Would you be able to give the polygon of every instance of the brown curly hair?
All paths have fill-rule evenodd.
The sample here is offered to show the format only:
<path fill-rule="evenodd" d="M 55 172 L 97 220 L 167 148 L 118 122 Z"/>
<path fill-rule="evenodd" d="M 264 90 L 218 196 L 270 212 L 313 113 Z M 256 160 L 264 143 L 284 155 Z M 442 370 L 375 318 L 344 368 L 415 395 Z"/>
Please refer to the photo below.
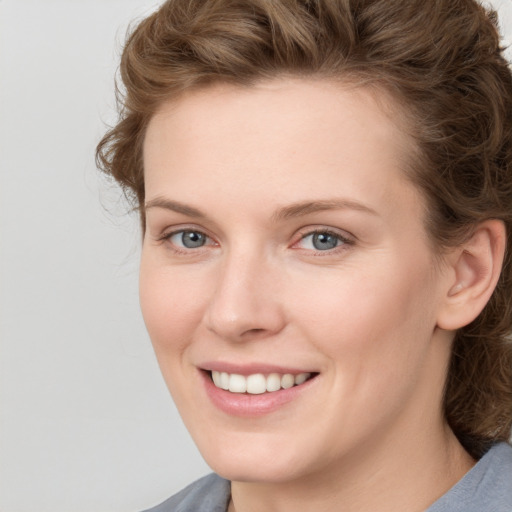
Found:
<path fill-rule="evenodd" d="M 120 95 L 120 121 L 100 141 L 96 153 L 98 166 L 121 185 L 139 209 L 144 230 L 144 186 L 142 146 L 147 124 L 160 105 L 186 91 L 220 81 L 246 86 L 281 75 L 306 76 L 344 80 L 351 78 L 384 89 L 402 105 L 410 121 L 411 135 L 417 142 L 416 159 L 409 176 L 425 195 L 429 206 L 427 230 L 439 250 L 461 243 L 475 225 L 487 219 L 501 219 L 507 228 L 507 248 L 512 243 L 512 76 L 500 45 L 496 14 L 471 0 L 256 0 L 169 0 L 133 30 L 126 41 L 120 68 L 124 91 Z M 494 441 L 509 440 L 512 426 L 512 345 L 509 338 L 512 328 L 512 251 L 508 250 L 500 280 L 489 303 L 476 320 L 456 333 L 445 392 L 445 417 L 468 452 L 478 459 Z"/>

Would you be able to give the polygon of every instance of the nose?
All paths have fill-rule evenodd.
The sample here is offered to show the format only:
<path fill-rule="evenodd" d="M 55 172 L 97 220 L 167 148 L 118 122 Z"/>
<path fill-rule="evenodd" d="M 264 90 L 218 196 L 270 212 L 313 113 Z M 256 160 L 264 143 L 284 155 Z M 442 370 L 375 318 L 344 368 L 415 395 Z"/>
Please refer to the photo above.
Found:
<path fill-rule="evenodd" d="M 281 331 L 285 325 L 285 317 L 282 305 L 279 300 L 280 275 L 279 269 L 272 265 L 262 257 L 257 255 L 241 255 L 233 254 L 223 261 L 216 277 L 214 290 L 205 314 L 206 328 L 220 337 L 228 341 L 235 342 L 246 341 L 263 338 L 274 335 Z"/>

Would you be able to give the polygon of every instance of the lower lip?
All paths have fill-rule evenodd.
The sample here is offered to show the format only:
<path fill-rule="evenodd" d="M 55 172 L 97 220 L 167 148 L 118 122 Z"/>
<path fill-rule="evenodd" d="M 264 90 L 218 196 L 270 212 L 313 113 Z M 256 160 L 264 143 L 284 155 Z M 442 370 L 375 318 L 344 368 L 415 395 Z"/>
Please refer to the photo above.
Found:
<path fill-rule="evenodd" d="M 216 387 L 211 379 L 209 372 L 201 371 L 202 376 L 207 395 L 215 406 L 222 411 L 230 415 L 242 417 L 257 417 L 272 413 L 294 400 L 311 386 L 318 376 L 312 378 L 300 385 L 294 386 L 288 389 L 283 389 L 278 391 L 259 394 L 233 393 Z"/>

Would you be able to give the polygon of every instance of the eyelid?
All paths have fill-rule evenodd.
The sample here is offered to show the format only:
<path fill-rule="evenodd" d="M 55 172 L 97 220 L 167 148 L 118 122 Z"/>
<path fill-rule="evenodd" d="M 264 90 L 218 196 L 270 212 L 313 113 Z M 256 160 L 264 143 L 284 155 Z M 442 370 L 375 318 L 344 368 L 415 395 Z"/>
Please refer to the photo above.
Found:
<path fill-rule="evenodd" d="M 329 254 L 341 250 L 345 250 L 356 243 L 357 239 L 353 234 L 341 229 L 318 225 L 320 226 L 307 226 L 300 229 L 295 236 L 290 247 L 303 250 L 309 253 L 318 253 Z M 218 246 L 219 244 L 213 236 L 204 228 L 189 224 L 187 225 L 180 225 L 168 227 L 155 237 L 156 242 L 169 243 L 174 251 L 183 253 L 198 252 L 202 249 L 213 246 Z M 334 248 L 325 250 L 314 250 L 295 247 L 304 239 L 315 234 L 326 234 L 331 235 L 339 239 L 342 243 Z M 208 241 L 205 245 L 197 248 L 183 248 L 170 242 L 171 237 L 187 231 L 201 233 Z"/>
<path fill-rule="evenodd" d="M 178 224 L 176 225 L 168 226 L 160 230 L 159 229 L 160 233 L 155 235 L 157 240 L 162 240 L 167 239 L 174 235 L 178 233 L 185 232 L 196 232 L 201 234 L 210 239 L 214 240 L 214 237 L 210 234 L 208 230 L 202 227 L 192 224 Z"/>
<path fill-rule="evenodd" d="M 169 246 L 171 246 L 172 250 L 178 253 L 183 253 L 198 252 L 205 248 L 218 245 L 218 243 L 213 236 L 208 233 L 205 229 L 189 225 L 179 225 L 170 227 L 164 230 L 156 237 L 156 241 L 167 244 Z M 176 235 L 185 232 L 192 232 L 201 234 L 207 239 L 207 243 L 205 245 L 195 248 L 188 248 L 179 246 L 171 242 L 171 238 Z"/>
<path fill-rule="evenodd" d="M 292 248 L 296 246 L 303 240 L 308 237 L 317 234 L 327 234 L 338 238 L 342 243 L 342 244 L 331 249 L 325 250 L 317 250 L 298 248 L 312 253 L 320 253 L 327 254 L 332 253 L 338 250 L 343 250 L 347 248 L 347 246 L 353 246 L 356 241 L 356 237 L 347 231 L 325 226 L 308 226 L 299 230 L 298 234 L 299 238 L 294 241 L 292 245 Z"/>

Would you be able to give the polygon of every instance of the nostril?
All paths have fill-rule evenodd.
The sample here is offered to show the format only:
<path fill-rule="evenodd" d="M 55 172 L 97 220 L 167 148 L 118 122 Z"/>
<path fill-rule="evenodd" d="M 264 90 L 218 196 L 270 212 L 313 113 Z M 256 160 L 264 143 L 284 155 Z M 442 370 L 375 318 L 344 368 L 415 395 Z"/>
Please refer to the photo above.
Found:
<path fill-rule="evenodd" d="M 258 334 L 266 331 L 264 330 L 266 329 L 258 328 L 252 328 L 254 329 L 250 329 L 245 333 L 249 333 Z"/>
<path fill-rule="evenodd" d="M 254 329 L 249 329 L 243 332 L 240 337 L 241 339 L 246 340 L 262 338 L 271 334 L 268 330 L 261 328 L 252 328 Z"/>

